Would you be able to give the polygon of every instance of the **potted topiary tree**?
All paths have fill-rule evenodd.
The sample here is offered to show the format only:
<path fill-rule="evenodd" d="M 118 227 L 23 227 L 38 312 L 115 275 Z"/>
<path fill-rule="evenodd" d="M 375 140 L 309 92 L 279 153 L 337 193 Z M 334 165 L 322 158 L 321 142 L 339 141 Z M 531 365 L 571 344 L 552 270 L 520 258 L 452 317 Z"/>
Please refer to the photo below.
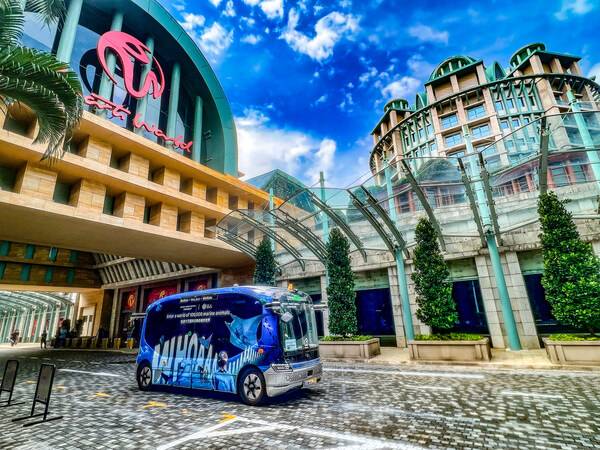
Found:
<path fill-rule="evenodd" d="M 349 253 L 349 242 L 339 229 L 334 228 L 330 233 L 327 249 L 327 257 L 326 266 L 328 276 L 327 301 L 329 312 L 329 326 L 330 336 L 325 336 L 320 344 L 320 355 L 325 358 L 342 358 L 367 359 L 380 353 L 379 338 L 358 335 L 358 329 L 356 309 L 356 297 L 354 280 Z"/>
<path fill-rule="evenodd" d="M 600 364 L 600 338 L 594 334 L 600 329 L 600 260 L 594 253 L 591 244 L 582 241 L 571 214 L 565 207 L 565 202 L 561 201 L 553 191 L 540 196 L 538 209 L 542 231 L 540 235 L 543 250 L 544 272 L 542 279 L 546 297 L 551 306 L 555 318 L 560 322 L 589 332 L 589 334 L 568 334 L 552 335 L 544 340 L 547 353 L 552 362 L 566 364 Z"/>
<path fill-rule="evenodd" d="M 413 258 L 414 270 L 412 277 L 417 295 L 416 299 L 418 307 L 416 314 L 419 320 L 430 327 L 432 334 L 424 335 L 417 335 L 415 340 L 409 341 L 409 351 L 411 359 L 418 360 L 445 360 L 460 361 L 489 360 L 491 356 L 489 339 L 479 335 L 450 332 L 457 322 L 458 316 L 455 302 L 452 296 L 452 286 L 450 280 L 450 272 L 439 248 L 437 232 L 428 219 L 422 217 L 418 222 L 415 232 L 416 245 Z"/>
<path fill-rule="evenodd" d="M 257 247 L 256 258 L 256 264 L 254 276 L 254 283 L 258 285 L 275 286 L 275 279 L 277 271 L 277 267 L 272 246 L 270 240 L 265 236 Z"/>

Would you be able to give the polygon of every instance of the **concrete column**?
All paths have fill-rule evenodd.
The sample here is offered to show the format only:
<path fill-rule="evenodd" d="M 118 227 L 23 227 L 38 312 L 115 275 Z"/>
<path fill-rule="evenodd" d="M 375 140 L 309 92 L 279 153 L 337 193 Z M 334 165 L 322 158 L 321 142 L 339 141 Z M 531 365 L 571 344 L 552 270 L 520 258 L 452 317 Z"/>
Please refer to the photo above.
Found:
<path fill-rule="evenodd" d="M 118 293 L 120 292 L 116 288 L 113 293 L 113 298 L 111 315 L 109 329 L 109 339 L 114 337 L 117 320 L 118 309 L 119 299 Z"/>
<path fill-rule="evenodd" d="M 202 123 L 203 119 L 203 99 L 197 95 L 195 103 L 194 121 L 193 134 L 193 139 L 194 141 L 192 151 L 192 159 L 197 162 L 202 163 L 202 157 L 203 127 Z"/>
<path fill-rule="evenodd" d="M 402 301 L 399 289 L 399 284 L 396 269 L 392 267 L 388 267 L 388 276 L 393 317 L 396 337 L 397 347 L 406 347 L 407 345 L 402 314 Z"/>
<path fill-rule="evenodd" d="M 148 97 L 147 95 L 139 99 L 137 103 L 136 114 L 140 116 L 141 120 L 145 120 L 146 116 L 148 101 Z M 152 60 L 154 53 L 154 37 L 149 37 L 146 41 L 146 45 L 150 51 L 150 59 Z M 144 65 L 141 75 L 141 79 L 144 81 L 152 69 L 152 64 Z M 143 128 L 136 128 L 135 133 L 139 134 L 143 134 Z"/>
<path fill-rule="evenodd" d="M 107 74 L 103 72 L 98 92 L 100 96 L 109 99 L 112 97 L 113 83 Z M 113 18 L 110 30 L 113 31 L 121 31 L 123 23 L 123 13 L 119 11 L 116 11 Z M 106 61 L 110 73 L 114 73 L 116 62 L 116 57 L 112 52 L 107 56 Z M 97 113 L 101 116 L 106 116 L 106 110 L 102 110 Z"/>
<path fill-rule="evenodd" d="M 170 88 L 170 94 L 168 106 L 168 113 L 166 134 L 169 136 L 175 136 L 176 130 L 177 115 L 179 102 L 180 86 L 181 71 L 179 63 L 175 63 L 172 70 Z"/>
<path fill-rule="evenodd" d="M 83 3 L 83 0 L 72 0 L 70 1 L 63 27 L 57 52 L 57 59 L 68 64 L 70 62 L 76 36 L 77 26 L 79 22 Z"/>

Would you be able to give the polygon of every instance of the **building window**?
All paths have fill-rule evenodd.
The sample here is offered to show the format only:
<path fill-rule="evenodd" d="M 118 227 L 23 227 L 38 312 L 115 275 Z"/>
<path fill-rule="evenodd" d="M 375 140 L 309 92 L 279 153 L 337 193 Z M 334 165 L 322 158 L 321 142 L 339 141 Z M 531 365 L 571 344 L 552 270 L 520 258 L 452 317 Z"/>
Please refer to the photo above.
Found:
<path fill-rule="evenodd" d="M 461 143 L 462 141 L 462 137 L 460 133 L 456 133 L 445 137 L 445 143 L 447 147 L 450 147 Z"/>
<path fill-rule="evenodd" d="M 520 122 L 519 118 L 512 118 L 511 121 L 513 128 L 517 128 L 520 127 Z"/>
<path fill-rule="evenodd" d="M 103 213 L 109 215 L 114 215 L 114 213 L 115 197 L 110 195 L 107 193 L 105 197 L 103 208 Z"/>
<path fill-rule="evenodd" d="M 558 167 L 554 168 L 551 168 L 551 173 L 553 181 L 556 187 L 557 186 L 565 186 L 570 184 L 566 170 L 564 167 Z"/>
<path fill-rule="evenodd" d="M 487 114 L 486 113 L 484 105 L 480 105 L 467 109 L 467 114 L 468 120 L 473 120 L 478 118 L 483 117 Z"/>
<path fill-rule="evenodd" d="M 500 122 L 500 126 L 502 130 L 509 130 L 510 128 L 509 122 L 506 120 L 501 120 Z"/>
<path fill-rule="evenodd" d="M 510 110 L 515 108 L 513 99 L 510 98 L 506 100 L 507 108 Z"/>
<path fill-rule="evenodd" d="M 431 145 L 429 146 L 430 150 L 432 153 L 437 151 L 437 144 L 435 141 L 429 144 Z"/>
<path fill-rule="evenodd" d="M 57 181 L 55 187 L 53 195 L 53 201 L 57 203 L 65 204 L 65 205 L 69 204 L 72 186 L 71 184 L 61 182 Z"/>
<path fill-rule="evenodd" d="M 484 137 L 489 135 L 490 133 L 490 129 L 489 124 L 485 124 L 480 126 L 474 127 L 471 130 L 471 132 L 472 136 L 476 139 Z"/>
<path fill-rule="evenodd" d="M 502 101 L 499 100 L 495 102 L 495 108 L 497 112 L 503 112 L 504 110 L 504 106 L 502 102 Z"/>
<path fill-rule="evenodd" d="M 537 108 L 537 104 L 534 96 L 529 96 L 529 100 L 532 108 L 533 109 Z"/>
<path fill-rule="evenodd" d="M 423 128 L 419 128 L 418 130 L 419 140 L 423 140 L 425 136 L 425 132 Z"/>
<path fill-rule="evenodd" d="M 518 99 L 519 105 L 522 107 L 520 108 L 526 109 L 527 107 L 524 97 L 519 97 Z"/>
<path fill-rule="evenodd" d="M 427 134 L 428 136 L 432 136 L 433 134 L 433 128 L 431 124 L 427 124 L 426 128 L 427 130 Z"/>
<path fill-rule="evenodd" d="M 509 152 L 514 150 L 515 146 L 515 145 L 514 141 L 509 139 L 505 141 L 505 146 L 507 150 Z"/>
<path fill-rule="evenodd" d="M 455 113 L 441 118 L 441 127 L 442 129 L 446 129 L 454 126 L 458 124 L 458 119 Z"/>

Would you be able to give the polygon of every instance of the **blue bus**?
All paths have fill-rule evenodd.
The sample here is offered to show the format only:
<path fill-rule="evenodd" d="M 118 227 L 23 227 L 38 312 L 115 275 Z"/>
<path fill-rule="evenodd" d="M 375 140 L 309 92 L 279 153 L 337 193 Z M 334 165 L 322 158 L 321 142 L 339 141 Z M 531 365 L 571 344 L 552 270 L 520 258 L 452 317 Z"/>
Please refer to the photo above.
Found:
<path fill-rule="evenodd" d="M 147 310 L 141 333 L 139 353 L 137 359 L 137 380 L 140 390 L 146 390 L 158 386 L 171 386 L 236 393 L 249 405 L 257 405 L 268 397 L 277 396 L 290 390 L 321 382 L 322 373 L 314 308 L 309 296 L 301 292 L 272 287 L 249 286 L 241 287 L 232 287 L 182 293 L 166 297 L 150 305 Z"/>

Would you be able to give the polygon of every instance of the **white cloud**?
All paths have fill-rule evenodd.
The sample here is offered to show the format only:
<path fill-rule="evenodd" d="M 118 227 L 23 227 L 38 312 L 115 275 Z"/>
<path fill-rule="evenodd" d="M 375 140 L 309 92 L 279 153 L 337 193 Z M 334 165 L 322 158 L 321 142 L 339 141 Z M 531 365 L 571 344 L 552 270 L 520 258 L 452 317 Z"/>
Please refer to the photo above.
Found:
<path fill-rule="evenodd" d="M 599 82 L 600 80 L 600 63 L 597 63 L 591 67 L 589 71 L 588 76 L 589 77 L 595 76 L 596 78 L 596 82 Z"/>
<path fill-rule="evenodd" d="M 443 43 L 447 45 L 448 41 L 449 35 L 447 31 L 439 31 L 429 26 L 421 24 L 409 27 L 408 32 L 410 36 L 415 38 L 421 42 Z"/>
<path fill-rule="evenodd" d="M 420 54 L 413 54 L 407 61 L 407 65 L 412 75 L 418 78 L 428 78 L 436 66 L 424 60 Z"/>
<path fill-rule="evenodd" d="M 236 16 L 236 12 L 234 7 L 234 3 L 233 0 L 228 0 L 226 4 L 226 6 L 223 12 L 224 15 L 230 17 L 234 17 Z"/>
<path fill-rule="evenodd" d="M 218 7 L 222 0 L 209 0 L 209 2 L 213 4 L 216 7 Z"/>
<path fill-rule="evenodd" d="M 326 102 L 328 98 L 328 95 L 326 94 L 322 94 L 314 103 L 314 105 L 317 105 L 322 104 Z"/>
<path fill-rule="evenodd" d="M 345 112 L 352 112 L 354 103 L 353 97 L 351 93 L 345 93 L 344 97 L 342 102 L 338 105 L 339 109 Z"/>
<path fill-rule="evenodd" d="M 263 39 L 260 35 L 250 34 L 241 38 L 241 42 L 247 43 L 251 45 L 255 45 Z"/>
<path fill-rule="evenodd" d="M 404 76 L 398 80 L 394 81 L 390 83 L 381 90 L 383 96 L 389 99 L 398 98 L 404 98 L 406 99 L 414 97 L 421 84 L 419 80 L 413 77 L 408 76 Z"/>
<path fill-rule="evenodd" d="M 555 18 L 562 21 L 568 19 L 572 15 L 585 15 L 593 9 L 595 5 L 593 0 L 563 0 L 562 2 L 561 9 L 554 14 Z"/>
<path fill-rule="evenodd" d="M 205 17 L 201 15 L 190 13 L 183 13 L 182 16 L 184 20 L 183 22 L 180 22 L 182 26 L 186 31 L 191 32 L 197 27 L 202 27 L 205 22 Z"/>
<path fill-rule="evenodd" d="M 242 0 L 245 4 L 253 7 L 258 6 L 269 19 L 283 18 L 284 10 L 284 0 Z"/>
<path fill-rule="evenodd" d="M 205 55 L 214 63 L 218 63 L 227 50 L 233 42 L 233 30 L 228 31 L 221 25 L 218 22 L 214 22 L 210 27 L 206 27 L 199 36 L 192 35 Z"/>
<path fill-rule="evenodd" d="M 244 173 L 249 178 L 269 171 L 278 168 L 300 179 L 310 185 L 318 180 L 319 171 L 324 171 L 326 175 L 333 170 L 336 153 L 336 142 L 328 138 L 317 138 L 298 130 L 292 130 L 272 124 L 269 118 L 261 111 L 254 109 L 246 109 L 243 116 L 236 119 L 238 138 L 240 171 Z"/>
<path fill-rule="evenodd" d="M 291 9 L 289 13 L 287 26 L 281 36 L 293 50 L 306 55 L 315 60 L 320 62 L 332 56 L 335 45 L 343 38 L 352 38 L 359 28 L 358 24 L 359 20 L 354 16 L 348 14 L 344 14 L 334 11 L 319 19 L 315 25 L 315 34 L 312 38 L 300 32 L 296 29 L 300 18 L 299 14 L 295 9 Z"/>
<path fill-rule="evenodd" d="M 359 82 L 360 86 L 362 86 L 369 82 L 372 79 L 378 75 L 378 70 L 373 66 L 372 66 L 368 68 L 366 72 L 362 73 L 359 77 Z"/>

